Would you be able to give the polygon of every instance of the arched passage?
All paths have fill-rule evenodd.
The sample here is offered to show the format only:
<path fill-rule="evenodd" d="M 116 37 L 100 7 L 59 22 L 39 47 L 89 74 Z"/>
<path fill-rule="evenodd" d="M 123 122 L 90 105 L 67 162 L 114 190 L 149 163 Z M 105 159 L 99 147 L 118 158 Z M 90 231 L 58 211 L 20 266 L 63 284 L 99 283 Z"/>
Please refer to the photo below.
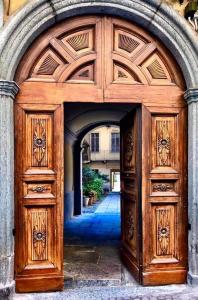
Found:
<path fill-rule="evenodd" d="M 65 221 L 72 217 L 70 216 L 81 214 L 81 174 L 80 170 L 81 162 L 81 144 L 82 140 L 87 133 L 94 128 L 98 126 L 107 125 L 119 125 L 122 118 L 132 109 L 132 105 L 128 104 L 119 105 L 113 104 L 104 104 L 82 103 L 78 103 L 78 112 L 76 109 L 76 103 L 65 103 L 65 155 L 70 162 L 72 162 L 70 166 L 69 165 L 67 169 L 67 164 L 65 159 L 65 173 L 72 173 L 72 183 L 65 175 L 65 184 L 71 188 L 66 188 L 65 195 Z M 70 111 L 70 115 L 68 117 L 66 111 Z M 71 165 L 73 166 L 73 170 L 71 170 Z M 70 153 L 69 157 L 66 153 Z"/>
<path fill-rule="evenodd" d="M 76 1 L 72 4 L 63 2 L 59 3 L 54 2 L 54 10 L 52 11 L 48 1 L 35 1 L 16 15 L 14 21 L 9 24 L 1 34 L 1 61 L 2 65 L 1 70 L 1 80 L 2 110 L 4 119 L 1 124 L 7 124 L 6 128 L 1 128 L 2 143 L 6 149 L 10 149 L 10 151 L 3 151 L 2 169 L 8 178 L 13 179 L 13 147 L 12 146 L 13 140 L 8 140 L 6 136 L 13 136 L 12 119 L 12 100 L 17 92 L 16 85 L 12 82 L 7 82 L 3 80 L 13 80 L 18 63 L 31 42 L 44 30 L 50 26 L 63 18 L 79 14 L 94 13 L 103 13 L 117 15 L 121 16 L 129 20 L 133 20 L 159 37 L 171 50 L 177 61 L 181 66 L 188 88 L 193 88 L 185 95 L 191 104 L 189 111 L 190 116 L 189 121 L 190 132 L 196 131 L 196 116 L 194 112 L 196 108 L 197 91 L 196 93 L 197 75 L 197 45 L 196 38 L 192 31 L 187 27 L 185 21 L 165 5 L 159 6 L 158 1 L 151 1 L 143 6 L 141 1 L 121 1 L 111 1 L 111 3 L 99 1 Z M 190 187 L 189 190 L 190 223 L 192 224 L 192 230 L 190 234 L 190 241 L 191 247 L 189 251 L 191 278 L 197 273 L 196 255 L 194 251 L 196 244 L 196 239 L 191 240 L 191 237 L 196 235 L 196 217 L 190 212 L 194 212 L 192 203 L 197 197 L 195 189 Z M 13 208 L 13 180 L 10 185 L 9 181 L 9 191 L 3 184 L 1 189 L 3 198 L 6 199 L 6 205 Z M 193 172 L 189 174 L 192 185 L 195 181 L 197 171 L 195 167 L 195 161 L 189 160 L 189 168 Z M 13 256 L 13 241 L 10 228 L 7 228 L 5 233 L 10 244 L 9 249 L 10 256 Z M 190 153 L 196 153 L 196 140 L 190 136 L 189 139 L 189 145 Z M 12 213 L 13 209 L 11 209 L 8 218 L 12 219 Z M 25 21 L 28 14 L 28 23 Z M 184 41 L 190 41 L 184 45 Z M 12 278 L 11 272 L 8 277 Z M 7 263 L 12 265 L 12 261 Z M 10 224 L 9 220 L 6 224 Z"/>
<path fill-rule="evenodd" d="M 81 183 L 82 177 L 82 141 L 86 134 L 92 130 L 93 129 L 98 128 L 102 126 L 110 126 L 114 125 L 119 126 L 119 121 L 115 122 L 108 121 L 104 122 L 97 122 L 94 124 L 92 124 L 82 131 L 74 145 L 74 158 L 75 156 L 74 165 L 74 192 L 75 190 L 74 197 L 74 215 L 80 215 L 82 212 L 82 205 L 83 201 L 82 196 L 82 187 Z"/>

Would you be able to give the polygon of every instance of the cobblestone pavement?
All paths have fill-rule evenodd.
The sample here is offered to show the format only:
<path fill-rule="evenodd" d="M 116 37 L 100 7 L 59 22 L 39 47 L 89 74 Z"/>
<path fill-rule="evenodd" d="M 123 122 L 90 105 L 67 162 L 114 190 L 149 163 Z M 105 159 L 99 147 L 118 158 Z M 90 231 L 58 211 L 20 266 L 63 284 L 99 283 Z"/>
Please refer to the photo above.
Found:
<path fill-rule="evenodd" d="M 119 286 L 130 282 L 132 285 L 137 284 L 123 265 L 120 259 L 120 233 L 121 229 L 120 218 L 120 193 L 111 193 L 100 202 L 92 213 L 85 213 L 80 216 L 75 217 L 65 224 L 64 268 L 65 285 L 70 288 L 74 288 L 106 286 Z"/>
<path fill-rule="evenodd" d="M 86 288 L 70 290 L 66 290 L 63 292 L 54 293 L 32 294 L 24 295 L 22 294 L 18 295 L 14 295 L 14 300 L 198 300 L 198 288 L 192 288 L 186 285 L 169 285 L 171 286 L 155 287 L 114 287 Z"/>

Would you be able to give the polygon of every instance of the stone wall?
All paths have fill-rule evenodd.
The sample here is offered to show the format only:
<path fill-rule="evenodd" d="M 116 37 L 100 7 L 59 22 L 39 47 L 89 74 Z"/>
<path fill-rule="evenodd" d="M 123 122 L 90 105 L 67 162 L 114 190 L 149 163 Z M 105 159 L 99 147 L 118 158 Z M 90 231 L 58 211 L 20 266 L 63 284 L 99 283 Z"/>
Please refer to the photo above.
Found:
<path fill-rule="evenodd" d="M 9 17 L 19 9 L 23 7 L 26 3 L 31 1 L 33 0 L 0 0 L 4 7 L 4 22 L 6 22 Z M 160 0 L 162 3 L 165 2 L 167 3 L 180 13 L 182 15 L 184 15 L 184 10 L 189 0 L 184 0 L 182 5 L 181 5 L 179 0 Z"/>

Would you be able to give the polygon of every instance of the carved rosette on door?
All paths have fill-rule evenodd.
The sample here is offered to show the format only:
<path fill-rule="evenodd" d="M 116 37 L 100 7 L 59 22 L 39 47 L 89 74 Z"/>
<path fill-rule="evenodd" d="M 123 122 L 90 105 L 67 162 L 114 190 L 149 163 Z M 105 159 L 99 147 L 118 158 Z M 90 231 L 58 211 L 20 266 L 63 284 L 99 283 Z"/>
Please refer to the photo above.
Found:
<path fill-rule="evenodd" d="M 29 232 L 32 232 L 33 245 L 32 248 L 32 259 L 33 261 L 38 260 L 38 261 L 47 260 L 48 258 L 47 239 L 49 238 L 47 233 L 48 223 L 48 211 L 39 211 L 37 210 L 36 212 L 32 212 L 31 215 L 31 220 L 32 230 Z"/>
<path fill-rule="evenodd" d="M 33 161 L 32 165 L 34 166 L 38 166 L 40 167 L 41 165 L 46 166 L 46 162 L 43 162 L 47 155 L 46 154 L 46 125 L 47 121 L 45 118 L 44 120 L 38 119 L 32 119 L 32 123 L 33 131 L 32 129 L 33 135 Z"/>

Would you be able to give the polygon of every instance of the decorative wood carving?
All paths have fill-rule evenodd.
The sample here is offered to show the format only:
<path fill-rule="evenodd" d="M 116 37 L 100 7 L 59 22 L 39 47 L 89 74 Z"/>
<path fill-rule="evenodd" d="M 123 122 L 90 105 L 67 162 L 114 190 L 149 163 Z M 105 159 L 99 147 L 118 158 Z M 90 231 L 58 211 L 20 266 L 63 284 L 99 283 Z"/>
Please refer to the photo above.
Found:
<path fill-rule="evenodd" d="M 141 68 L 147 78 L 147 79 L 150 84 L 169 84 L 169 85 L 174 83 L 174 80 L 171 78 L 170 73 L 167 68 L 165 64 L 162 60 L 158 53 L 156 52 L 157 53 L 153 54 L 145 60 L 141 66 Z"/>
<path fill-rule="evenodd" d="M 91 27 L 91 29 L 79 30 L 78 31 L 71 34 L 64 36 L 66 37 L 61 38 L 61 40 L 68 49 L 77 54 L 79 54 L 83 52 L 92 51 L 94 50 L 94 45 L 93 41 L 94 37 L 94 31 Z"/>
<path fill-rule="evenodd" d="M 40 181 L 42 182 L 28 182 L 24 184 L 24 197 L 27 198 L 33 199 L 36 198 L 53 198 L 55 197 L 55 193 L 54 182 L 44 182 Z"/>
<path fill-rule="evenodd" d="M 135 84 L 154 85 L 173 85 L 176 81 L 179 86 L 180 82 L 175 78 L 179 74 L 170 71 L 172 65 L 166 61 L 166 55 L 152 38 L 134 28 L 128 25 L 124 26 L 118 21 L 114 19 L 108 23 L 102 18 L 96 17 L 94 21 L 91 17 L 90 24 L 77 24 L 74 20 L 74 27 L 60 26 L 61 29 L 53 30 L 47 35 L 45 40 L 34 48 L 35 54 L 33 63 L 28 57 L 26 62 L 27 66 L 21 79 L 23 81 L 28 79 L 28 81 L 41 81 L 68 82 L 68 80 L 89 81 L 93 81 L 97 84 L 104 86 L 114 83 L 120 84 L 125 83 L 133 85 Z M 91 64 L 87 56 L 95 54 L 95 67 L 92 71 L 92 67 L 79 73 L 82 68 L 87 64 Z M 102 76 L 98 78 L 94 72 L 99 69 Z M 103 46 L 105 34 L 107 41 L 107 48 Z M 115 54 L 117 57 L 116 61 L 114 58 Z M 101 57 L 105 57 L 104 62 Z M 108 32 L 108 37 L 105 33 Z"/>
<path fill-rule="evenodd" d="M 170 214 L 170 210 L 160 208 L 156 210 L 156 214 L 157 230 L 157 255 L 160 256 L 169 255 L 171 254 L 170 247 L 170 233 L 171 235 L 170 228 L 170 220 L 171 216 Z"/>
<path fill-rule="evenodd" d="M 33 149 L 32 166 L 47 166 L 47 162 L 46 143 L 46 136 L 47 120 L 43 119 L 32 119 L 32 123 L 33 139 Z"/>
<path fill-rule="evenodd" d="M 49 190 L 49 187 L 40 185 L 27 189 L 29 190 L 36 193 L 41 193 L 45 192 Z"/>
<path fill-rule="evenodd" d="M 157 152 L 158 150 L 157 159 L 157 165 L 160 166 L 170 166 L 171 164 L 171 147 L 170 128 L 170 122 L 167 120 L 156 121 L 157 139 Z"/>
<path fill-rule="evenodd" d="M 135 190 L 136 183 L 134 179 L 128 178 L 129 179 L 125 178 L 124 183 L 124 192 L 132 194 L 134 194 Z"/>
<path fill-rule="evenodd" d="M 32 261 L 41 260 L 48 260 L 47 238 L 48 216 L 48 214 L 47 210 L 43 210 L 39 209 L 41 210 L 31 212 L 32 235 Z"/>
<path fill-rule="evenodd" d="M 117 26 L 115 26 L 114 31 L 114 37 L 115 35 L 114 42 L 114 47 L 116 51 L 127 54 L 125 55 L 134 56 L 146 43 L 146 41 L 136 33 L 135 34 L 132 32 L 126 31 L 120 28 L 117 28 Z"/>
<path fill-rule="evenodd" d="M 51 48 L 47 48 L 38 60 L 33 68 L 30 75 L 32 79 L 39 80 L 45 79 L 56 80 L 56 73 L 61 67 L 69 65 L 66 59 L 62 60 Z"/>
<path fill-rule="evenodd" d="M 53 140 L 52 131 L 53 129 L 52 124 L 53 120 L 53 116 L 51 113 L 41 114 L 36 114 L 26 113 L 26 140 L 27 162 L 28 166 L 27 171 L 30 170 L 43 168 L 47 171 L 48 169 L 51 173 L 53 166 L 52 152 Z"/>
<path fill-rule="evenodd" d="M 149 71 L 153 79 L 167 79 L 167 77 L 165 72 L 162 66 L 159 61 L 160 60 L 155 59 L 147 68 Z"/>
<path fill-rule="evenodd" d="M 172 197 L 178 196 L 178 182 L 176 179 L 162 180 L 156 179 L 158 180 L 151 180 L 151 196 L 174 196 Z"/>
<path fill-rule="evenodd" d="M 89 34 L 87 33 L 81 33 L 83 34 L 78 34 L 71 37 L 70 37 L 66 40 L 69 45 L 76 51 L 79 51 L 85 49 L 89 47 Z"/>
<path fill-rule="evenodd" d="M 119 34 L 119 38 L 118 47 L 119 48 L 128 52 L 128 53 L 132 53 L 140 44 L 137 40 L 133 39 L 133 38 L 123 34 Z"/>
<path fill-rule="evenodd" d="M 137 75 L 128 68 L 114 63 L 114 81 L 117 82 L 124 83 L 135 84 L 139 84 L 140 82 L 140 81 Z"/>
<path fill-rule="evenodd" d="M 52 56 L 48 55 L 44 61 L 42 63 L 38 70 L 37 74 L 42 75 L 52 75 L 55 71 L 59 64 L 57 62 Z"/>
<path fill-rule="evenodd" d="M 124 165 L 125 171 L 131 170 L 134 169 L 135 165 L 134 167 L 134 129 L 132 128 L 130 128 L 126 131 L 124 139 L 125 141 L 125 145 L 124 160 Z"/>
<path fill-rule="evenodd" d="M 167 192 L 174 191 L 174 184 L 162 183 L 156 183 L 158 184 L 154 184 L 153 187 L 153 192 Z"/>
<path fill-rule="evenodd" d="M 174 115 L 169 117 L 167 116 L 159 115 L 157 116 L 153 116 L 152 119 L 152 152 L 153 168 L 155 169 L 159 169 L 168 168 L 174 170 L 175 170 L 176 166 L 177 158 L 177 139 L 178 141 L 177 133 L 177 129 L 176 122 L 177 118 Z"/>
<path fill-rule="evenodd" d="M 92 81 L 93 83 L 94 79 L 94 63 L 92 63 L 81 67 L 72 74 L 68 79 L 69 80 L 87 81 Z"/>
<path fill-rule="evenodd" d="M 133 240 L 134 236 L 135 224 L 134 217 L 134 213 L 132 209 L 133 208 L 129 208 L 129 209 L 126 213 L 126 236 L 127 240 L 130 244 L 131 240 Z"/>

